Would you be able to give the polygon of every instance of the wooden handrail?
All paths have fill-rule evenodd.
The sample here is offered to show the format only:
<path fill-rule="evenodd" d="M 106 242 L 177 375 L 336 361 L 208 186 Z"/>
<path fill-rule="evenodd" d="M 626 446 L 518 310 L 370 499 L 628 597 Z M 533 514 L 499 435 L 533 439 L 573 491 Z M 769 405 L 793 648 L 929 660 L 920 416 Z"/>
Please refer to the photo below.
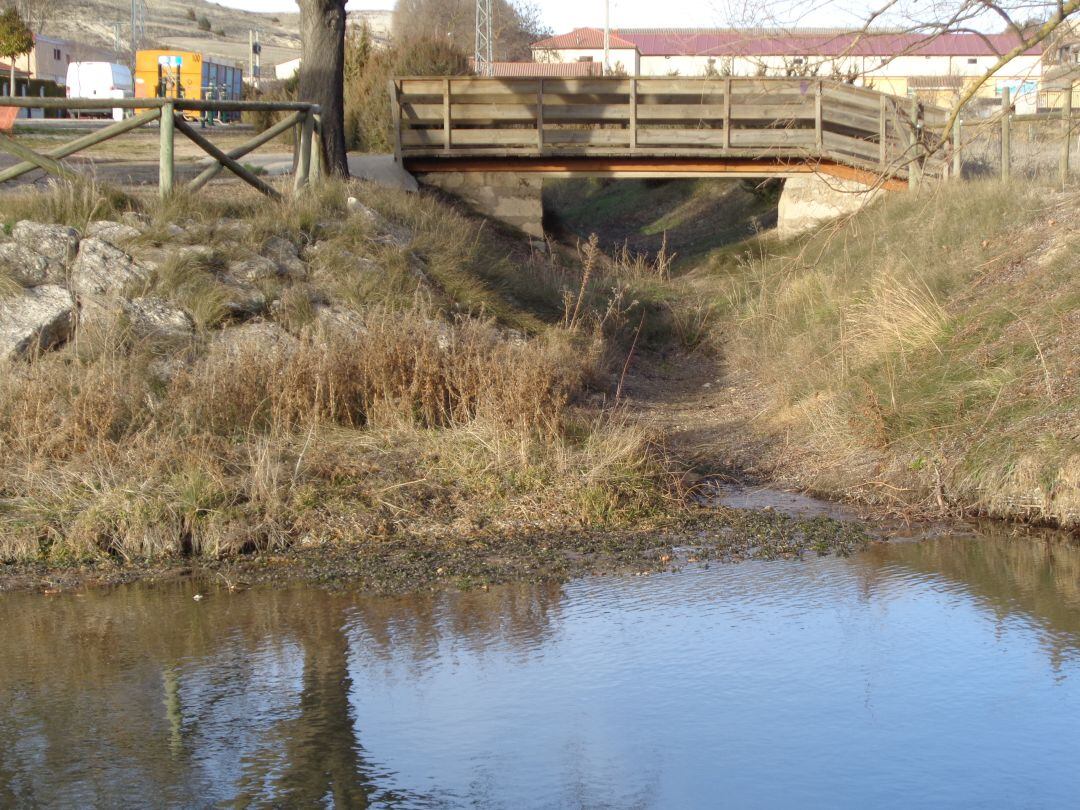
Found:
<path fill-rule="evenodd" d="M 939 140 L 945 133 L 928 132 L 928 125 L 947 120 L 946 111 L 927 106 L 916 122 L 898 114 L 896 99 L 878 91 L 816 78 L 790 77 L 729 77 L 707 78 L 649 77 L 441 77 L 399 77 L 391 83 L 396 154 L 403 160 L 439 155 L 444 158 L 509 157 L 616 156 L 620 154 L 708 156 L 838 161 L 884 174 L 906 173 L 913 143 Z"/>
<path fill-rule="evenodd" d="M 307 102 L 277 101 L 253 101 L 208 100 L 173 98 L 144 98 L 98 99 L 44 97 L 11 97 L 0 96 L 0 106 L 50 110 L 95 111 L 117 109 L 142 109 L 160 108 L 168 104 L 178 111 L 216 111 L 225 112 L 268 111 L 291 112 L 298 111 L 320 113 L 319 105 Z"/>

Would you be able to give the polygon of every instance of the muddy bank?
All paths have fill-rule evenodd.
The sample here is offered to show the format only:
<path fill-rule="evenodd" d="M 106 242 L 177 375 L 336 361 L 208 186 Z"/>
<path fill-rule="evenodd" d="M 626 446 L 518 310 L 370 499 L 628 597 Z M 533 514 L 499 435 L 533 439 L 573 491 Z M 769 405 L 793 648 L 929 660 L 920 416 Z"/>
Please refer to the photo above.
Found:
<path fill-rule="evenodd" d="M 626 531 L 522 532 L 518 534 L 475 534 L 454 539 L 396 535 L 385 538 L 358 538 L 354 542 L 317 544 L 210 561 L 181 558 L 127 562 L 105 559 L 58 565 L 15 563 L 0 567 L 0 591 L 39 590 L 48 593 L 86 587 L 116 585 L 136 581 L 162 581 L 188 577 L 214 580 L 232 587 L 293 582 L 348 586 L 378 593 L 401 593 L 446 587 L 473 588 L 508 582 L 562 581 L 595 574 L 649 573 L 677 569 L 689 564 L 728 563 L 754 559 L 793 559 L 834 554 L 846 556 L 886 537 L 869 526 L 825 515 L 795 516 L 772 510 L 743 510 L 720 506 Z"/>

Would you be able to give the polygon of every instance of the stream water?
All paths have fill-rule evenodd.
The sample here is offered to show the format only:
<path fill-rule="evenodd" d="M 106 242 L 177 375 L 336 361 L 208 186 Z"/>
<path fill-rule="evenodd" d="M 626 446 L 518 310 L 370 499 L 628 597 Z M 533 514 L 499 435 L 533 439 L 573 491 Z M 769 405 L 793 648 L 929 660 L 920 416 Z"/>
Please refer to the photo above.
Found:
<path fill-rule="evenodd" d="M 0 806 L 90 806 L 587 807 L 1075 807 L 1080 794 L 1080 547 L 1063 538 L 1033 539 L 987 534 L 878 545 L 851 559 L 716 565 L 645 577 L 596 577 L 558 586 L 515 586 L 388 598 L 296 587 L 237 591 L 193 581 L 46 596 L 21 592 L 0 596 Z"/>

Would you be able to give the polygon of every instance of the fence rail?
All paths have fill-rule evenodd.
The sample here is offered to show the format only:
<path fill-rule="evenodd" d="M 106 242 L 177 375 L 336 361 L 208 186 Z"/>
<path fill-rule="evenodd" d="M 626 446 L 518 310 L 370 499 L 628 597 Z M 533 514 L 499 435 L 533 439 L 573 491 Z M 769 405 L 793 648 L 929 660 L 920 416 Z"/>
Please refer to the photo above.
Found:
<path fill-rule="evenodd" d="M 60 161 L 76 153 L 156 122 L 159 127 L 159 189 L 162 196 L 168 196 L 175 189 L 175 133 L 180 132 L 213 159 L 213 163 L 188 184 L 188 190 L 199 190 L 225 168 L 267 196 L 279 197 L 280 193 L 241 164 L 241 158 L 288 130 L 296 130 L 294 163 L 296 170 L 294 185 L 299 190 L 322 172 L 322 152 L 315 135 L 320 129 L 319 106 L 304 102 L 271 102 L 153 98 L 131 99 L 83 99 L 0 97 L 0 113 L 6 108 L 50 109 L 77 112 L 109 111 L 115 109 L 133 110 L 134 115 L 45 152 L 37 152 L 0 130 L 0 149 L 18 158 L 20 162 L 0 172 L 0 183 L 11 181 L 38 169 L 58 177 L 70 179 L 78 175 Z M 244 143 L 227 152 L 220 149 L 185 120 L 184 112 L 242 112 L 247 111 L 281 112 L 292 114 Z"/>
<path fill-rule="evenodd" d="M 864 88 L 818 79 L 729 78 L 532 78 L 440 77 L 393 79 L 390 84 L 398 158 L 485 157 L 673 156 L 828 160 L 892 176 L 907 176 L 917 162 L 919 174 L 946 174 L 949 163 L 942 142 L 949 111 Z"/>

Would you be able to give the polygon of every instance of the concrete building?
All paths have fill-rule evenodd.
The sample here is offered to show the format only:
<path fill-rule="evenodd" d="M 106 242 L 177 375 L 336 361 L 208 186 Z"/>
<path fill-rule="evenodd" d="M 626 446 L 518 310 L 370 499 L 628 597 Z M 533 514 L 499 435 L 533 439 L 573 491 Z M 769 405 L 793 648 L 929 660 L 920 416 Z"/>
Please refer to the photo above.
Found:
<path fill-rule="evenodd" d="M 948 106 L 965 88 L 974 83 L 1020 42 L 1014 34 L 949 33 L 934 37 L 890 32 L 855 33 L 841 30 L 805 29 L 792 32 L 727 29 L 620 29 L 610 34 L 608 65 L 611 73 L 644 76 L 816 76 L 843 80 L 900 96 L 915 95 Z M 991 102 L 1008 86 L 1020 113 L 1055 106 L 1042 85 L 1043 71 L 1061 58 L 1080 58 L 1080 50 L 1057 44 L 1028 49 L 1008 62 L 978 92 L 979 97 Z M 532 51 L 535 62 L 604 62 L 603 31 L 593 28 L 582 28 L 534 43 Z"/>
<path fill-rule="evenodd" d="M 113 51 L 86 45 L 81 43 L 39 35 L 35 35 L 34 49 L 29 54 L 18 59 L 17 63 L 24 65 L 32 78 L 55 82 L 61 85 L 65 84 L 68 65 L 73 62 L 86 61 L 99 61 L 112 62 L 117 60 Z"/>

